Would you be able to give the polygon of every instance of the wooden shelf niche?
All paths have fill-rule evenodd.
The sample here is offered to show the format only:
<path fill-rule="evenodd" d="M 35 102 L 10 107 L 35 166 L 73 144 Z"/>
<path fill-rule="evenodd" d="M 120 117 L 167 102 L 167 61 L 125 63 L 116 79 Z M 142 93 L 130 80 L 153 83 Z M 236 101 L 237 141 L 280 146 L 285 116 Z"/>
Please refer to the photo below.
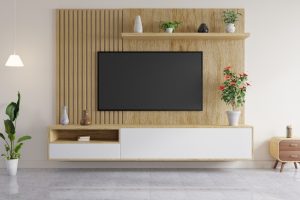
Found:
<path fill-rule="evenodd" d="M 124 39 L 145 39 L 143 40 L 152 39 L 190 39 L 209 40 L 243 40 L 249 37 L 251 35 L 248 33 L 182 33 L 184 32 L 178 33 L 153 33 L 147 32 L 149 33 L 121 33 L 121 37 Z"/>
<path fill-rule="evenodd" d="M 68 144 L 85 143 L 83 144 L 90 143 L 119 143 L 119 130 L 117 129 L 96 129 L 86 128 L 82 127 L 81 129 L 77 127 L 72 129 L 73 128 L 67 127 L 69 128 L 62 128 L 57 126 L 57 128 L 50 128 L 49 137 L 49 142 L 55 144 Z M 79 136 L 90 136 L 90 141 L 88 142 L 81 142 L 77 141 L 77 140 Z"/>

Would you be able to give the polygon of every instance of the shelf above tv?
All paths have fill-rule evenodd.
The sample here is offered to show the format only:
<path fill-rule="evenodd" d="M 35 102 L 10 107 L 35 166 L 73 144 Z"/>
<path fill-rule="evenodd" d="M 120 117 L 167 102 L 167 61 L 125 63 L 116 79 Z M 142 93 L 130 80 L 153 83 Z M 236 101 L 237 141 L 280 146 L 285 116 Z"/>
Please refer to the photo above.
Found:
<path fill-rule="evenodd" d="M 121 33 L 122 38 L 125 39 L 149 39 L 147 40 L 154 39 L 189 39 L 210 40 L 243 40 L 249 37 L 251 33 Z"/>

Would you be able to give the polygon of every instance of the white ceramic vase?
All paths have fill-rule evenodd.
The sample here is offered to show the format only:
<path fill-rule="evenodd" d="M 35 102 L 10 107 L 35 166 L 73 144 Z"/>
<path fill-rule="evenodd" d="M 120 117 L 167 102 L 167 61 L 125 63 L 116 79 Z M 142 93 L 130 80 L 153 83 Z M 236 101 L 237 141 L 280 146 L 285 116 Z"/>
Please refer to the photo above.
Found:
<path fill-rule="evenodd" d="M 166 28 L 165 31 L 167 33 L 173 33 L 173 30 L 175 29 L 171 28 Z"/>
<path fill-rule="evenodd" d="M 18 159 L 13 159 L 9 160 L 6 160 L 6 165 L 7 171 L 10 176 L 16 176 L 18 167 Z"/>
<path fill-rule="evenodd" d="M 65 125 L 69 124 L 69 119 L 67 111 L 67 106 L 64 106 L 62 111 L 60 123 L 63 125 Z"/>
<path fill-rule="evenodd" d="M 226 25 L 226 32 L 229 33 L 234 33 L 236 29 L 235 26 L 235 24 L 231 23 L 227 24 Z"/>
<path fill-rule="evenodd" d="M 141 18 L 140 16 L 136 16 L 135 19 L 134 28 L 134 32 L 137 33 L 143 33 L 143 28 Z"/>
<path fill-rule="evenodd" d="M 239 122 L 239 118 L 241 113 L 240 111 L 227 111 L 227 115 L 229 124 L 229 126 L 238 126 Z"/>

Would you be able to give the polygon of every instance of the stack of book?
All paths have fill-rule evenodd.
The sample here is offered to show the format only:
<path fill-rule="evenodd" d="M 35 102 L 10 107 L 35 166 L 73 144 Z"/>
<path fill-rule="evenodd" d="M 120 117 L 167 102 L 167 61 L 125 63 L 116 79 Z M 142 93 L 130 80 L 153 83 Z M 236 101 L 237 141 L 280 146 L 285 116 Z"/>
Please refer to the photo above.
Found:
<path fill-rule="evenodd" d="M 78 139 L 79 142 L 89 142 L 90 140 L 90 136 L 79 136 Z"/>

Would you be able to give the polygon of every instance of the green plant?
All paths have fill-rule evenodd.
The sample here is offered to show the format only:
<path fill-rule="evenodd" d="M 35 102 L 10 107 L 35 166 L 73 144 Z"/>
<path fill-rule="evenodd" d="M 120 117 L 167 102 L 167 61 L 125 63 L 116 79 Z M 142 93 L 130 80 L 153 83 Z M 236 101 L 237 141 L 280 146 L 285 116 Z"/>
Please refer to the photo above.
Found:
<path fill-rule="evenodd" d="M 166 21 L 168 22 L 164 22 L 160 24 L 160 28 L 163 30 L 166 30 L 168 28 L 173 28 L 175 31 L 177 27 L 178 28 L 179 25 L 183 23 L 182 22 L 174 21 Z"/>
<path fill-rule="evenodd" d="M 221 98 L 226 104 L 231 106 L 233 111 L 244 105 L 246 95 L 247 87 L 251 85 L 247 82 L 248 80 L 248 75 L 245 73 L 241 73 L 238 75 L 235 73 L 231 71 L 231 67 L 230 66 L 226 67 L 225 67 L 223 72 L 225 80 L 221 86 L 219 86 L 219 90 L 221 91 Z"/>
<path fill-rule="evenodd" d="M 233 23 L 233 24 L 237 21 L 238 21 L 239 16 L 243 15 L 237 11 L 231 10 L 227 10 L 223 12 L 223 16 L 225 24 L 228 24 Z"/>
<path fill-rule="evenodd" d="M 6 108 L 6 115 L 7 115 L 9 119 L 4 120 L 5 131 L 7 134 L 8 139 L 3 135 L 5 134 L 0 133 L 0 136 L 4 142 L 5 150 L 6 152 L 0 156 L 4 156 L 7 160 L 16 159 L 20 158 L 20 151 L 24 141 L 27 140 L 31 139 L 31 136 L 26 135 L 21 137 L 16 140 L 16 120 L 18 116 L 19 112 L 20 102 L 20 94 L 18 91 L 18 98 L 17 102 L 11 102 Z"/>

